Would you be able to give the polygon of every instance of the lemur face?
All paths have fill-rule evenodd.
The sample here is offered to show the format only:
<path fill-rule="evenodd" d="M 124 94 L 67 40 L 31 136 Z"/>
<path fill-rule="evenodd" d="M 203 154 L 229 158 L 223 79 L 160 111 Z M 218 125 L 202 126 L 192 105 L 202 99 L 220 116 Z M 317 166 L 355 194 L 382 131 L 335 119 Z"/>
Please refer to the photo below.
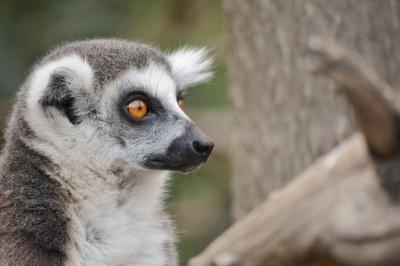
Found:
<path fill-rule="evenodd" d="M 133 167 L 141 169 L 174 170 L 186 172 L 194 169 L 207 159 L 213 148 L 213 143 L 187 116 L 182 108 L 184 91 L 188 87 L 208 80 L 212 75 L 210 71 L 212 60 L 206 57 L 205 49 L 191 49 L 185 48 L 168 55 L 164 55 L 152 47 L 123 41 L 111 40 L 98 40 L 71 44 L 60 48 L 45 58 L 27 82 L 26 112 L 27 120 L 43 147 L 52 147 L 64 154 L 86 161 L 106 166 L 117 160 L 126 162 Z"/>

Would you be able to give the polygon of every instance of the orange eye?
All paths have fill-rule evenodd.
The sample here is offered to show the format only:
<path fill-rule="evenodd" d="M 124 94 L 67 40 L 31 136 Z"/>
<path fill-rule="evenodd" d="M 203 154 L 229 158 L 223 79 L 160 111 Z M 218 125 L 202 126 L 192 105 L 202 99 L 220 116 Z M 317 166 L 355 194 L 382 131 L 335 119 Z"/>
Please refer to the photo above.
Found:
<path fill-rule="evenodd" d="M 178 102 L 179 107 L 183 110 L 184 110 L 184 100 L 183 99 L 179 99 Z"/>
<path fill-rule="evenodd" d="M 148 112 L 148 108 L 146 103 L 144 101 L 140 100 L 133 100 L 128 106 L 128 111 L 131 116 L 135 119 L 140 119 L 146 116 Z"/>

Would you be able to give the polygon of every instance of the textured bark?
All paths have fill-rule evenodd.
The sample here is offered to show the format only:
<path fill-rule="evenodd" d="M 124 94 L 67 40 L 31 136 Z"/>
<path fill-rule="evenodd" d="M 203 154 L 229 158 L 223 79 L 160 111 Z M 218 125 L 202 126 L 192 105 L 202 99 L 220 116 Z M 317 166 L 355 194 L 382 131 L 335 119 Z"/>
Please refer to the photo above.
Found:
<path fill-rule="evenodd" d="M 357 57 L 335 44 L 315 39 L 308 45 L 309 65 L 314 73 L 321 74 L 334 80 L 344 91 L 354 109 L 356 118 L 365 138 L 357 134 L 314 163 L 298 177 L 237 222 L 216 240 L 201 254 L 190 261 L 190 266 L 328 266 L 395 266 L 400 265 L 400 206 L 400 127 L 399 112 L 392 101 L 396 93 Z M 382 95 L 385 87 L 390 98 Z"/>
<path fill-rule="evenodd" d="M 230 38 L 230 55 L 228 65 L 231 80 L 230 91 L 234 117 L 232 133 L 233 197 L 233 212 L 235 217 L 239 218 L 256 206 L 274 190 L 281 187 L 317 158 L 331 149 L 354 131 L 354 124 L 347 114 L 349 107 L 343 95 L 332 89 L 326 89 L 333 85 L 323 80 L 316 80 L 304 70 L 302 57 L 306 44 L 310 37 L 315 35 L 333 38 L 362 54 L 363 58 L 375 68 L 382 77 L 395 87 L 400 87 L 400 45 L 400 21 L 400 3 L 395 0 L 362 0 L 339 0 L 224 0 L 224 7 Z"/>

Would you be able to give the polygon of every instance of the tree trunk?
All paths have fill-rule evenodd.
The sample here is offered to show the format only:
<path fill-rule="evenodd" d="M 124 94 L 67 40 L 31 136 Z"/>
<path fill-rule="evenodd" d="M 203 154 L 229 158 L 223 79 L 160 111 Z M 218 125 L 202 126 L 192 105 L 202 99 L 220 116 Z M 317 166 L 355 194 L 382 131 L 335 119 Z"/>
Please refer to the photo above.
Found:
<path fill-rule="evenodd" d="M 201 254 L 190 260 L 190 266 L 212 266 L 255 265 L 298 266 L 341 266 L 346 265 L 361 266 L 400 266 L 399 250 L 400 246 L 400 187 L 399 176 L 400 166 L 399 117 L 400 113 L 393 103 L 399 102 L 399 94 L 394 92 L 360 57 L 329 40 L 314 38 L 308 43 L 307 54 L 307 65 L 313 74 L 319 74 L 331 79 L 344 91 L 351 103 L 358 123 L 364 136 L 357 134 L 340 145 L 326 155 L 320 158 L 291 182 L 238 221 L 208 246 Z M 381 95 L 382 90 L 386 92 L 387 96 Z"/>
<path fill-rule="evenodd" d="M 302 57 L 307 41 L 314 35 L 333 38 L 359 52 L 368 63 L 378 70 L 378 74 L 385 79 L 394 87 L 399 87 L 400 83 L 400 41 L 400 3 L 395 0 L 372 1 L 342 0 L 338 1 L 324 0 L 224 0 L 224 7 L 230 38 L 230 53 L 228 67 L 231 80 L 230 94 L 234 117 L 231 151 L 233 170 L 233 213 L 235 218 L 239 218 L 261 203 L 273 190 L 281 187 L 319 157 L 331 149 L 354 131 L 354 124 L 347 114 L 350 110 L 346 100 L 337 90 L 325 88 L 334 86 L 323 80 L 316 80 L 304 69 Z"/>

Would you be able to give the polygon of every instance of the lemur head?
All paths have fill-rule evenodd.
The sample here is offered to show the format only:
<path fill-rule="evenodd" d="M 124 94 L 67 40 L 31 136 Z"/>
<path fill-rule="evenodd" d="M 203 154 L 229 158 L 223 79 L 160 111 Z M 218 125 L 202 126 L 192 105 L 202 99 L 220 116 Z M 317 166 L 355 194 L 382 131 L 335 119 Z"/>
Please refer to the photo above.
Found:
<path fill-rule="evenodd" d="M 213 148 L 213 143 L 188 117 L 183 110 L 183 95 L 186 88 L 209 80 L 212 75 L 210 71 L 212 61 L 204 49 L 196 49 L 184 48 L 170 54 L 164 54 L 151 46 L 120 40 L 93 40 L 68 44 L 55 50 L 47 56 L 37 65 L 25 84 L 19 96 L 18 104 L 25 120 L 33 132 L 36 145 L 52 154 L 64 155 L 105 166 L 116 160 L 123 160 L 131 166 L 140 169 L 174 170 L 186 172 L 194 169 L 207 159 Z"/>

